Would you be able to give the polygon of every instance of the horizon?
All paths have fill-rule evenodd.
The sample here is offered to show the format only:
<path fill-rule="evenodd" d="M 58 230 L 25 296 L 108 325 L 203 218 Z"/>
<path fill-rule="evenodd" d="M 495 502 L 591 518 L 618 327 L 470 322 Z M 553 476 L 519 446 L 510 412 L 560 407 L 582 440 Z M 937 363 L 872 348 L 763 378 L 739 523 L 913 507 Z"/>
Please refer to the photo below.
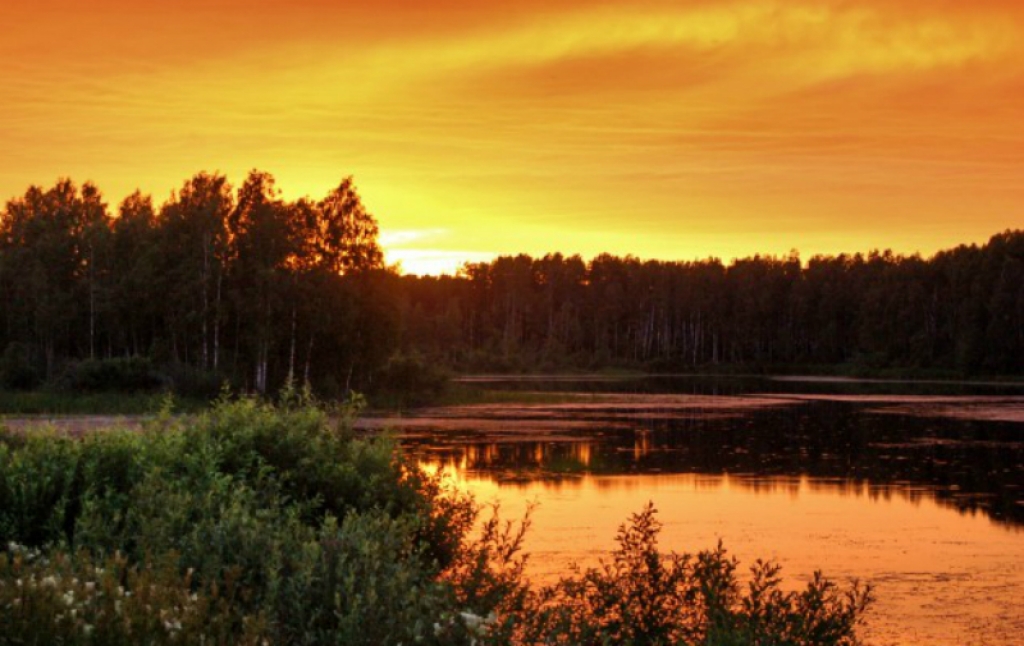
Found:
<path fill-rule="evenodd" d="M 600 251 L 590 254 L 553 249 L 538 252 L 516 251 L 497 253 L 476 253 L 463 260 L 447 254 L 437 254 L 431 250 L 413 250 L 412 259 L 415 270 L 408 270 L 403 263 L 403 244 L 418 237 L 401 231 L 387 231 L 381 228 L 379 239 L 384 255 L 385 266 L 396 270 L 400 275 L 425 277 L 458 276 L 466 265 L 478 263 L 489 263 L 501 257 L 513 257 L 524 255 L 536 259 L 557 255 L 567 258 L 578 257 L 588 266 L 598 257 L 607 255 L 624 259 L 630 258 L 640 262 L 691 263 L 718 262 L 728 267 L 740 261 L 758 258 L 764 259 L 787 260 L 796 257 L 802 268 L 806 268 L 809 260 L 819 257 L 832 258 L 843 256 L 851 258 L 859 256 L 866 257 L 872 254 L 891 254 L 898 257 L 918 257 L 929 261 L 938 254 L 961 246 L 974 247 L 984 246 L 993 236 L 1023 230 L 1010 228 L 991 232 L 979 240 L 961 241 L 924 253 L 919 250 L 907 251 L 885 247 L 840 250 L 832 253 L 820 253 L 807 254 L 794 247 L 782 253 L 756 251 L 740 256 L 724 257 L 712 254 L 690 257 L 663 257 L 645 256 L 630 252 L 619 253 L 608 251 Z M 68 179 L 79 189 L 85 184 L 93 184 L 99 191 L 110 217 L 119 218 L 116 208 L 128 195 L 114 201 L 103 192 L 102 188 L 89 180 L 80 183 L 71 178 L 59 178 L 55 182 Z M 24 191 L 19 195 L 4 198 L 0 204 L 0 213 L 4 210 L 8 202 L 24 196 Z M 158 211 L 163 202 L 153 195 L 142 194 L 153 199 Z M 301 199 L 317 199 L 315 195 L 302 195 L 286 201 Z M 51 186 L 37 183 L 25 188 L 37 187 L 45 191 Z M 167 192 L 168 198 L 178 191 L 177 187 Z M 233 190 L 238 187 L 227 178 L 228 183 Z M 284 192 L 280 186 L 276 186 L 283 198 Z"/>
<path fill-rule="evenodd" d="M 286 199 L 321 196 L 349 174 L 381 228 L 386 257 L 412 273 L 454 272 L 462 264 L 515 253 L 544 254 L 556 239 L 564 254 L 588 257 L 606 253 L 670 260 L 783 255 L 796 248 L 806 257 L 882 249 L 927 256 L 959 244 L 976 244 L 1024 222 L 1024 5 L 1006 0 L 972 3 L 864 0 L 820 3 L 753 0 L 680 5 L 662 0 L 573 0 L 553 8 L 534 0 L 503 8 L 455 0 L 424 4 L 387 0 L 372 7 L 356 3 L 184 1 L 159 6 L 104 0 L 84 6 L 67 0 L 13 0 L 0 6 L 0 21 L 17 27 L 0 42 L 0 81 L 7 90 L 0 106 L 0 197 L 15 197 L 29 186 L 62 177 L 94 181 L 106 195 L 125 196 L 138 189 L 160 201 L 198 168 L 214 168 L 238 182 L 252 166 L 272 171 Z"/>

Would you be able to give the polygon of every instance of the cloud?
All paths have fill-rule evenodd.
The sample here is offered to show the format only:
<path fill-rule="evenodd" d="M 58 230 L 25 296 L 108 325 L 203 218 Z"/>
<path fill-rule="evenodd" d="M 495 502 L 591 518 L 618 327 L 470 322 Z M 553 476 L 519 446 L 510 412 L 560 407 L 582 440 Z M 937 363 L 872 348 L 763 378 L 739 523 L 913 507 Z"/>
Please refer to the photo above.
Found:
<path fill-rule="evenodd" d="M 96 180 L 114 202 L 140 184 L 161 196 L 198 169 L 222 170 L 236 181 L 252 166 L 275 172 L 286 195 L 321 195 L 351 172 L 394 249 L 431 249 L 441 254 L 563 250 L 706 255 L 800 247 L 809 254 L 821 240 L 862 240 L 871 227 L 912 247 L 936 247 L 929 221 L 960 222 L 961 237 L 975 239 L 1019 220 L 1024 164 L 1024 5 L 1018 2 L 930 0 L 690 0 L 581 0 L 496 3 L 442 0 L 429 4 L 392 0 L 370 3 L 175 0 L 151 5 L 109 0 L 84 5 L 66 0 L 14 0 L 0 4 L 0 22 L 20 26 L 0 40 L 0 141 L 0 191 L 9 196 L 61 175 Z"/>
<path fill-rule="evenodd" d="M 447 233 L 447 229 L 415 229 L 393 230 L 384 229 L 380 233 L 379 241 L 381 245 L 393 249 L 404 247 L 416 243 L 421 243 L 425 241 L 442 237 Z"/>

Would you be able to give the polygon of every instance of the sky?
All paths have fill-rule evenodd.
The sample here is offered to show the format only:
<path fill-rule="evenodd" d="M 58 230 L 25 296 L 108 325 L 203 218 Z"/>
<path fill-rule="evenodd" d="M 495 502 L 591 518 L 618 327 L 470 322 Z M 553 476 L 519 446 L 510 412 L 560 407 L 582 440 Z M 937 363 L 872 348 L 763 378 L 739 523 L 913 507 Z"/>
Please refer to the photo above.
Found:
<path fill-rule="evenodd" d="M 349 2 L 344 0 L 2 0 L 0 15 L 0 201 L 20 195 L 31 185 L 51 186 L 60 176 L 97 183 L 112 208 L 137 187 L 159 202 L 200 170 L 223 172 L 237 186 L 253 167 L 273 173 L 285 198 L 321 197 L 351 174 L 366 206 L 379 222 L 387 260 L 412 273 L 438 273 L 500 254 L 603 253 L 675 260 L 798 252 L 803 256 L 884 249 L 924 255 L 1024 225 L 1024 4 L 1018 0 L 690 0 L 518 0 L 504 3 L 458 0 Z"/>

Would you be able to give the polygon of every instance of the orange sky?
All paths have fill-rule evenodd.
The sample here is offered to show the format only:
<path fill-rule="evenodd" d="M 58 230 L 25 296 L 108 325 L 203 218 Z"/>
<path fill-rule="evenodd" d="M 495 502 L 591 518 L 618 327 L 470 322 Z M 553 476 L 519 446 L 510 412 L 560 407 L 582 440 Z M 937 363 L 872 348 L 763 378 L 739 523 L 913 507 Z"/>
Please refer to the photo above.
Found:
<path fill-rule="evenodd" d="M 137 186 L 160 200 L 198 170 L 220 170 L 237 184 L 253 166 L 274 173 L 286 197 L 320 196 L 350 173 L 381 225 L 388 258 L 411 271 L 437 271 L 501 253 L 563 251 L 591 256 L 604 251 L 667 259 L 722 258 L 799 249 L 803 256 L 880 248 L 926 253 L 1024 225 L 1024 4 L 1018 0 L 899 0 L 799 1 L 517 0 L 511 8 L 477 0 L 343 2 L 328 0 L 2 0 L 0 15 L 0 199 L 22 194 L 29 184 L 51 185 L 60 176 L 96 181 L 113 206 Z"/>

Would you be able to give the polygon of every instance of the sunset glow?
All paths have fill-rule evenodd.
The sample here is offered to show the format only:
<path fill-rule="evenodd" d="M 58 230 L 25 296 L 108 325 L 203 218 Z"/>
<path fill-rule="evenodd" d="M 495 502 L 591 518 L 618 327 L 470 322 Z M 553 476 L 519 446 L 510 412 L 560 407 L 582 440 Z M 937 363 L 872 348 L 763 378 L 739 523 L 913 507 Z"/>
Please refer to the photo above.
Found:
<path fill-rule="evenodd" d="M 925 254 L 1024 225 L 1024 5 L 1014 1 L 859 0 L 854 2 L 572 0 L 555 5 L 529 0 L 510 6 L 465 1 L 344 3 L 311 0 L 254 2 L 9 0 L 0 5 L 0 146 L 0 200 L 20 195 L 30 184 L 51 185 L 59 176 L 97 183 L 112 206 L 138 187 L 160 201 L 198 170 L 221 171 L 237 184 L 252 167 L 273 172 L 285 197 L 320 196 L 352 174 L 364 202 L 380 223 L 387 260 L 410 272 L 450 272 L 463 263 L 516 252 L 611 253 L 680 260 L 800 251 L 803 256 L 880 248 Z"/>

